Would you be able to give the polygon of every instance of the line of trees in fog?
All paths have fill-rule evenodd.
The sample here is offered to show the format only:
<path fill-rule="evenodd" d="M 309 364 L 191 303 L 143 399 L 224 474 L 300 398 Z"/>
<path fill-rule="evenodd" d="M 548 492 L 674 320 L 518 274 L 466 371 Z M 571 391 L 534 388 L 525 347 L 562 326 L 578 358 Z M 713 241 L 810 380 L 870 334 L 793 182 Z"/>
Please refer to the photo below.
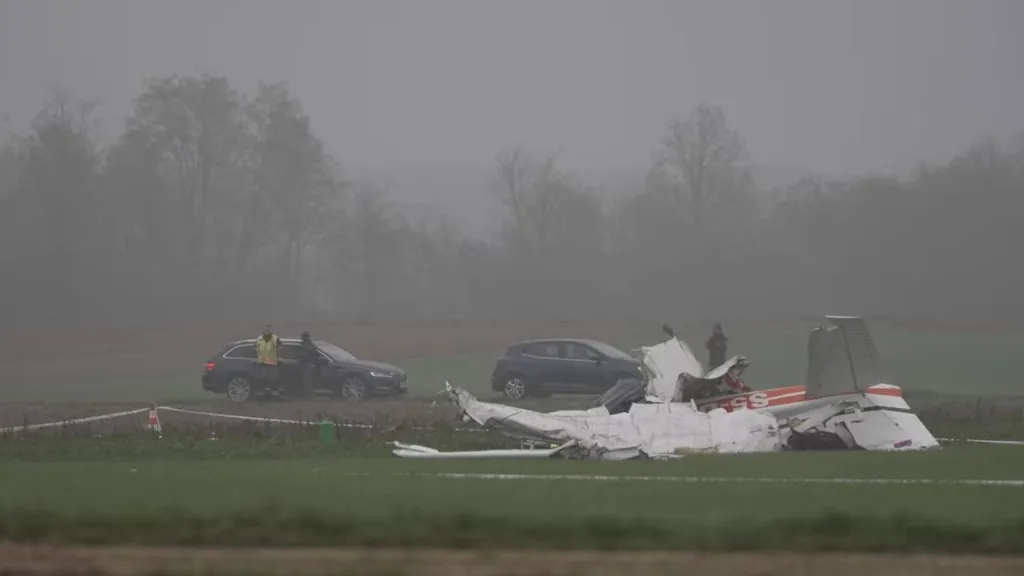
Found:
<path fill-rule="evenodd" d="M 721 109 L 704 103 L 666 126 L 645 182 L 615 202 L 601 202 L 587 183 L 559 168 L 557 158 L 514 147 L 496 152 L 493 187 L 479 190 L 504 207 L 500 230 L 490 241 L 469 237 L 446 217 L 411 216 L 378 188 L 353 185 L 317 136 L 314 124 L 285 84 L 260 85 L 252 94 L 242 93 L 222 76 L 177 76 L 150 81 L 139 94 L 115 144 L 99 147 L 89 107 L 63 94 L 47 101 L 28 132 L 9 138 L 0 150 L 0 247 L 2 320 L 10 325 L 82 322 L 146 323 L 206 318 L 244 318 L 256 323 L 304 318 L 376 322 L 404 319 L 419 321 L 543 319 L 699 318 L 840 313 L 954 317 L 970 321 L 1024 320 L 1024 268 L 1016 251 L 1024 247 L 1020 218 L 1024 213 L 1024 138 L 1014 144 L 978 143 L 942 167 L 922 167 L 912 179 L 868 177 L 836 182 L 804 178 L 764 203 L 750 176 L 751 155 Z"/>

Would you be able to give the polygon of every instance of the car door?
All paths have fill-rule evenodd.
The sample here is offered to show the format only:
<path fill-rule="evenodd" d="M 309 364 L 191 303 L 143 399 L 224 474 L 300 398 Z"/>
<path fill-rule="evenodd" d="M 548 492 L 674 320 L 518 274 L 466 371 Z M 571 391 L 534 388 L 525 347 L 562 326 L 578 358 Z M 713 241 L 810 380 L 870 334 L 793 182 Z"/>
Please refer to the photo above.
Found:
<path fill-rule="evenodd" d="M 223 354 L 222 358 L 229 361 L 226 372 L 250 372 L 257 358 L 257 351 L 254 343 L 243 343 L 235 346 Z"/>
<path fill-rule="evenodd" d="M 282 343 L 279 352 L 279 363 L 280 385 L 287 390 L 297 390 L 300 383 L 299 360 L 300 347 L 296 344 L 290 343 Z"/>
<path fill-rule="evenodd" d="M 524 369 L 531 382 L 528 384 L 536 390 L 557 393 L 562 391 L 569 385 L 566 381 L 567 376 L 565 362 L 561 359 L 558 342 L 536 342 L 528 345 L 523 349 L 522 356 L 525 361 Z"/>
<path fill-rule="evenodd" d="M 607 388 L 607 379 L 604 374 L 606 370 L 606 364 L 604 356 L 588 345 L 578 342 L 567 342 L 563 344 L 562 351 L 566 366 L 567 377 L 573 390 L 579 393 L 603 393 Z"/>
<path fill-rule="evenodd" d="M 315 393 L 333 393 L 333 383 L 331 377 L 335 372 L 332 368 L 333 360 L 326 354 L 318 348 L 316 361 L 312 370 L 311 376 L 313 380 L 313 389 Z"/>

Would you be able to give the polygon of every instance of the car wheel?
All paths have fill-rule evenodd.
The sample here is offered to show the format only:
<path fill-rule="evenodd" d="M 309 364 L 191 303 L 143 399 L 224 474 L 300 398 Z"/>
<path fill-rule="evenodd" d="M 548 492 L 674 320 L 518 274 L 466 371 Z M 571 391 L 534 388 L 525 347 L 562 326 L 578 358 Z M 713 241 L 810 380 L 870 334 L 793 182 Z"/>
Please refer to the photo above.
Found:
<path fill-rule="evenodd" d="M 515 400 L 519 400 L 525 398 L 527 394 L 527 386 L 524 378 L 517 376 L 512 376 L 505 381 L 504 388 L 504 394 L 508 399 Z"/>
<path fill-rule="evenodd" d="M 342 382 L 341 389 L 341 396 L 345 401 L 356 402 L 363 400 L 366 395 L 366 384 L 357 376 L 350 376 Z"/>
<path fill-rule="evenodd" d="M 226 394 L 231 401 L 242 403 L 246 402 L 252 397 L 252 388 L 250 380 L 244 376 L 235 376 L 228 382 Z"/>

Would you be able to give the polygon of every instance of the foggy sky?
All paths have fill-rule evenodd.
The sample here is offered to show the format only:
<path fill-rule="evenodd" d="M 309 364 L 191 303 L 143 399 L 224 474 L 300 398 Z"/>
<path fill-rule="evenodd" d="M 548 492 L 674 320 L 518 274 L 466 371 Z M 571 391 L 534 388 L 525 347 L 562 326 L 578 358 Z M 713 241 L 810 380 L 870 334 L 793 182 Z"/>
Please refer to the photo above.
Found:
<path fill-rule="evenodd" d="M 576 170 L 646 166 L 669 116 L 684 114 L 702 99 L 720 105 L 741 132 L 757 163 L 793 165 L 834 175 L 907 169 L 920 160 L 942 162 L 985 134 L 1002 135 L 1024 127 L 1024 79 L 1018 59 L 1024 54 L 1024 2 L 1017 0 L 713 0 L 709 1 L 577 0 L 370 0 L 363 2 L 336 0 L 0 0 L 0 135 L 25 128 L 51 86 L 69 87 L 77 97 L 98 101 L 105 140 L 117 137 L 123 118 L 147 77 L 206 71 L 228 75 L 238 88 L 252 90 L 258 80 L 288 80 L 334 154 L 348 165 L 433 164 L 490 165 L 498 148 L 517 143 L 544 151 L 561 150 L 565 166 Z"/>

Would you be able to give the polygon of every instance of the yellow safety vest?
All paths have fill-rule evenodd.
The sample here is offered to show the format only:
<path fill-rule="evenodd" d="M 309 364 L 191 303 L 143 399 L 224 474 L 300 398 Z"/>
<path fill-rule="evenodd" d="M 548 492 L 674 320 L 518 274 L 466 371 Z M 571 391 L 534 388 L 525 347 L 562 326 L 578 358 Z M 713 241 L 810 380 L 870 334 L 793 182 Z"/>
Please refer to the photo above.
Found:
<path fill-rule="evenodd" d="M 272 335 L 270 339 L 266 340 L 262 334 L 256 339 L 257 358 L 257 362 L 261 364 L 278 365 L 278 350 L 279 340 L 276 335 Z"/>

